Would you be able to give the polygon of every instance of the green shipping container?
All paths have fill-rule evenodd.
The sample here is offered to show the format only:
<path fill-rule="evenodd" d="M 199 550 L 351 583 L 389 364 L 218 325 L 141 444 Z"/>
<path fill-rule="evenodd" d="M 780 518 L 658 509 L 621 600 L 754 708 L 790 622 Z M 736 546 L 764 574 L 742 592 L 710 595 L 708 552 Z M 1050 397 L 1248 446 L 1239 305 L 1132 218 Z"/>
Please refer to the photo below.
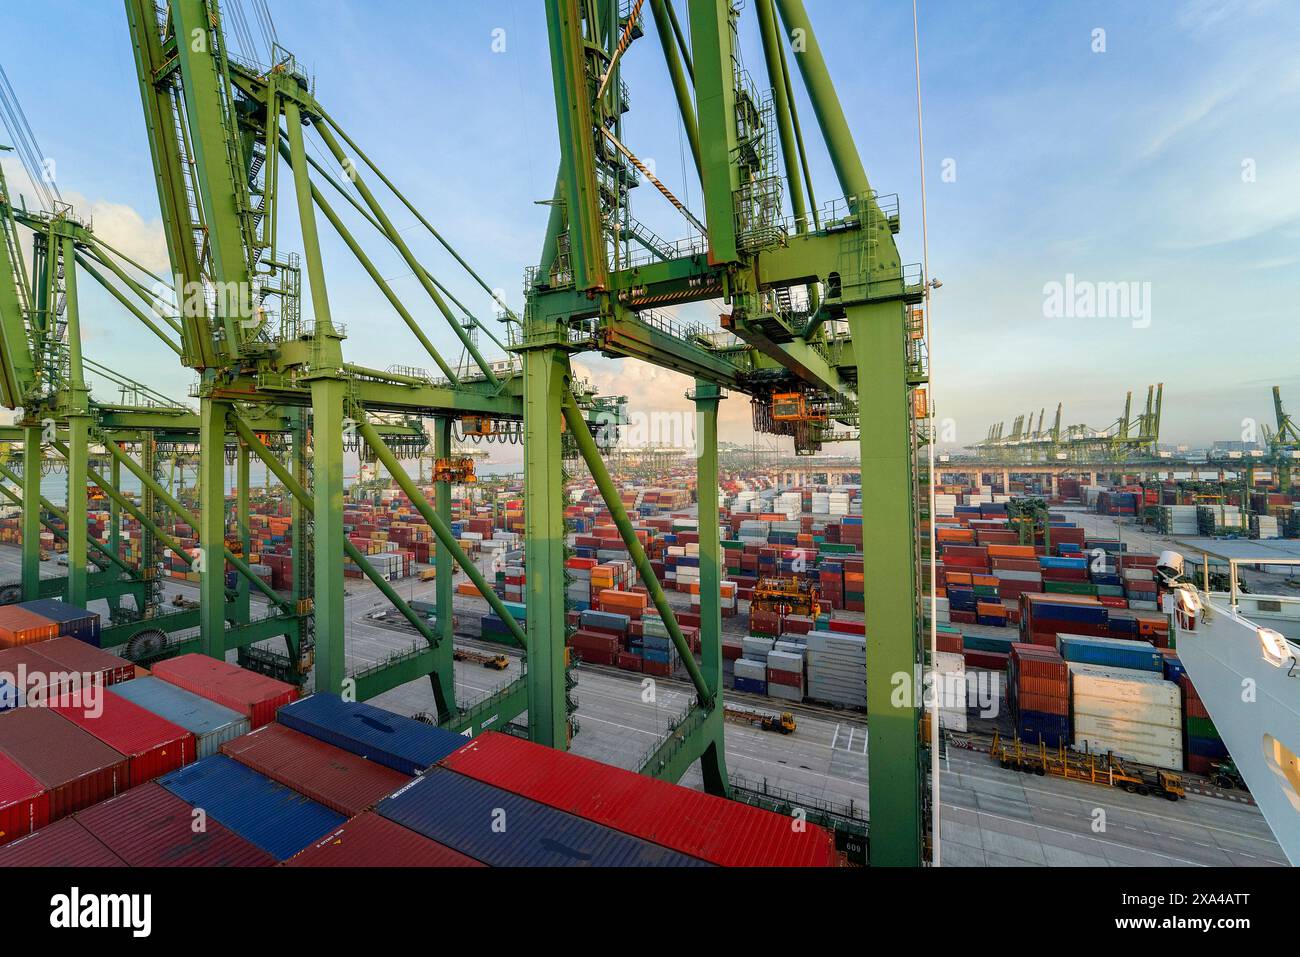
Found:
<path fill-rule="evenodd" d="M 829 554 L 855 554 L 858 548 L 852 544 L 824 542 L 820 546 L 819 551 Z"/>
<path fill-rule="evenodd" d="M 1211 719 L 1191 716 L 1186 717 L 1186 729 L 1189 737 L 1222 740 Z"/>
<path fill-rule="evenodd" d="M 1043 581 L 1044 593 L 1049 593 L 1096 596 L 1098 586 L 1083 582 L 1067 582 Z"/>

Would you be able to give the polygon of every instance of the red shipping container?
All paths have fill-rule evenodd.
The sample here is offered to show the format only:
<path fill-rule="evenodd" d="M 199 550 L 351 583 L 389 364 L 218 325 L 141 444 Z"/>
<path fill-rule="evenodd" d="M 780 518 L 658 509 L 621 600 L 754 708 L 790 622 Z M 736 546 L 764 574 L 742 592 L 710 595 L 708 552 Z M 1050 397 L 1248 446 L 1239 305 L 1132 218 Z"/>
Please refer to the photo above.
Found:
<path fill-rule="evenodd" d="M 820 827 L 809 823 L 802 832 L 795 830 L 787 817 L 675 785 L 499 733 L 485 732 L 443 760 L 442 767 L 600 824 L 722 866 L 833 866 L 838 862 L 832 835 Z"/>
<path fill-rule="evenodd" d="M 801 687 L 803 683 L 803 674 L 800 672 L 786 671 L 769 667 L 767 670 L 767 679 L 769 683 L 773 683 L 789 687 Z"/>
<path fill-rule="evenodd" d="M 397 771 L 276 723 L 272 723 L 221 745 L 221 752 L 260 773 L 328 807 L 348 816 L 358 815 L 409 782 L 410 778 Z"/>
<path fill-rule="evenodd" d="M 60 682 L 59 686 L 51 688 L 50 678 L 62 670 L 36 651 L 34 645 L 24 645 L 0 650 L 0 676 L 5 676 L 6 681 L 23 692 L 28 706 L 42 705 L 65 690 Z"/>
<path fill-rule="evenodd" d="M 337 831 L 304 850 L 285 863 L 286 867 L 484 867 L 482 863 L 393 822 L 372 811 L 368 811 L 343 824 Z"/>
<path fill-rule="evenodd" d="M 100 683 L 109 685 L 130 679 L 134 676 L 135 664 L 68 635 L 42 642 L 34 648 L 37 653 L 53 662 L 61 670 L 81 674 L 83 686 L 87 676 Z"/>
<path fill-rule="evenodd" d="M 158 784 L 151 782 L 77 813 L 75 820 L 103 845 L 130 866 L 186 867 L 191 866 L 273 866 L 277 863 L 274 857 L 209 817 L 202 832 L 194 832 L 194 808 Z"/>
<path fill-rule="evenodd" d="M 1217 760 L 1207 756 L 1188 753 L 1186 757 L 1187 770 L 1195 774 L 1208 777 L 1213 773 L 1213 767 Z"/>
<path fill-rule="evenodd" d="M 961 654 L 963 651 L 963 643 L 962 634 L 955 632 L 941 631 L 937 631 L 936 636 L 936 648 L 938 652 Z"/>
<path fill-rule="evenodd" d="M 96 695 L 100 713 L 91 715 L 80 695 L 66 695 L 50 706 L 57 713 L 129 759 L 129 787 L 136 787 L 196 760 L 196 747 L 193 733 L 118 695 L 100 690 Z"/>
<path fill-rule="evenodd" d="M 49 799 L 45 788 L 12 759 L 0 754 L 0 845 L 24 836 L 49 823 Z"/>
<path fill-rule="evenodd" d="M 642 671 L 642 656 L 633 653 L 632 652 L 618 652 L 616 663 L 618 668 L 631 671 L 638 672 Z"/>
<path fill-rule="evenodd" d="M 91 834 L 73 818 L 64 818 L 21 839 L 0 847 L 0 868 L 15 867 L 113 867 L 126 866 L 125 862 Z"/>
<path fill-rule="evenodd" d="M 796 634 L 806 634 L 814 628 L 815 622 L 813 618 L 805 616 L 793 616 L 787 616 L 784 620 L 784 628 L 787 633 Z"/>
<path fill-rule="evenodd" d="M 288 684 L 197 653 L 190 653 L 159 662 L 150 669 L 154 676 L 246 715 L 254 729 L 273 721 L 278 708 L 297 699 L 299 689 Z"/>
<path fill-rule="evenodd" d="M 1069 702 L 1067 698 L 1056 696 L 1019 691 L 1016 696 L 1019 709 L 1023 711 L 1032 711 L 1056 715 L 1064 716 L 1069 714 Z"/>
<path fill-rule="evenodd" d="M 863 636 L 865 633 L 865 621 L 861 621 L 846 619 L 832 619 L 829 623 L 829 630 L 832 632 L 850 634 Z"/>
<path fill-rule="evenodd" d="M 59 632 L 59 624 L 33 612 L 20 608 L 15 605 L 0 606 L 0 648 L 6 648 L 33 643 L 56 637 Z"/>
<path fill-rule="evenodd" d="M 10 757 L 49 791 L 50 820 L 55 820 L 126 790 L 129 780 L 128 758 L 45 707 L 23 707 L 0 714 L 0 751 Z"/>
<path fill-rule="evenodd" d="M 966 665 L 996 670 L 1005 670 L 1007 665 L 1008 653 L 996 652 L 977 651 L 968 649 L 963 652 Z"/>

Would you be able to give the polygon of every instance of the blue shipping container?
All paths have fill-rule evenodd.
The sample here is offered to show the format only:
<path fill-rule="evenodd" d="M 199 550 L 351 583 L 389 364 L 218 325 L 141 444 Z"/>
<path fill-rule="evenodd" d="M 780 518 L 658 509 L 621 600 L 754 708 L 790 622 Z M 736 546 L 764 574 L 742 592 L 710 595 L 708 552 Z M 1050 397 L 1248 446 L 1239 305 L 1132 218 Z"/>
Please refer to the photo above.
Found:
<path fill-rule="evenodd" d="M 1217 738 L 1204 738 L 1188 736 L 1187 740 L 1188 748 L 1188 753 L 1209 758 L 1226 758 L 1229 753 L 1222 740 Z"/>
<path fill-rule="evenodd" d="M 193 807 L 200 808 L 213 819 L 280 860 L 286 860 L 340 826 L 346 820 L 344 816 L 280 784 L 225 756 L 218 754 L 163 776 L 158 783 Z"/>
<path fill-rule="evenodd" d="M 1137 640 L 1087 637 L 1057 633 L 1057 650 L 1066 661 L 1154 672 L 1164 674 L 1164 657 L 1150 642 Z"/>
<path fill-rule="evenodd" d="M 60 625 L 59 635 L 69 635 L 94 646 L 99 646 L 101 627 L 100 616 L 96 613 L 56 599 L 39 599 L 20 603 L 18 607 L 28 610 Z"/>
<path fill-rule="evenodd" d="M 1108 622 L 1109 610 L 1107 606 L 1048 601 L 1034 601 L 1031 606 L 1035 624 L 1052 621 L 1069 622 L 1078 622 L 1090 624 L 1102 624 Z M 1035 630 L 1048 630 L 1036 628 Z"/>
<path fill-rule="evenodd" d="M 1164 663 L 1164 672 L 1166 679 L 1179 684 L 1182 676 L 1187 673 L 1185 668 L 1179 659 L 1166 657 Z"/>
<path fill-rule="evenodd" d="M 468 739 L 458 734 L 362 703 L 343 701 L 338 695 L 318 693 L 279 708 L 276 720 L 285 726 L 409 775 L 418 774 L 467 743 Z"/>
<path fill-rule="evenodd" d="M 764 680 L 735 676 L 734 681 L 734 687 L 735 691 L 754 693 L 763 695 L 767 695 L 767 682 Z"/>
<path fill-rule="evenodd" d="M 705 862 L 550 807 L 443 768 L 435 768 L 375 806 L 378 813 L 399 824 L 491 866 L 706 866 Z"/>

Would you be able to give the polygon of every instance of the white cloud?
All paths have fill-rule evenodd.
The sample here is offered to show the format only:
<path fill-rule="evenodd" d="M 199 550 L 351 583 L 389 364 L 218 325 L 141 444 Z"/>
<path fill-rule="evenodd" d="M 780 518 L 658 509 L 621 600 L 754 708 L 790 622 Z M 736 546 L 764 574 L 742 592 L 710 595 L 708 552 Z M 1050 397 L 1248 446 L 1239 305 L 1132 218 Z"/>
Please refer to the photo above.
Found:
<path fill-rule="evenodd" d="M 105 243 L 149 269 L 163 275 L 170 273 L 170 260 L 161 218 L 146 219 L 132 206 L 103 199 L 89 199 L 77 193 L 67 193 L 66 197 L 80 217 L 91 222 L 94 234 Z"/>

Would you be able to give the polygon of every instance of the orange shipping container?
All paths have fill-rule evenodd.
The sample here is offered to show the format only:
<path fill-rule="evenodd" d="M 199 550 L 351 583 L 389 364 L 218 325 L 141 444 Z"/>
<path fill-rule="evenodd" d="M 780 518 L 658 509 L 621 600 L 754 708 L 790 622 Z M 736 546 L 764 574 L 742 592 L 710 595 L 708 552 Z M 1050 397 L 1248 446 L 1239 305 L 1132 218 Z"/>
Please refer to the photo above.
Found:
<path fill-rule="evenodd" d="M 38 642 L 57 637 L 59 632 L 59 624 L 51 621 L 39 615 L 12 605 L 0 606 L 0 648 L 8 648 Z"/>
<path fill-rule="evenodd" d="M 989 557 L 1030 558 L 1035 558 L 1035 550 L 1033 546 L 1021 545 L 989 544 L 987 548 Z"/>

